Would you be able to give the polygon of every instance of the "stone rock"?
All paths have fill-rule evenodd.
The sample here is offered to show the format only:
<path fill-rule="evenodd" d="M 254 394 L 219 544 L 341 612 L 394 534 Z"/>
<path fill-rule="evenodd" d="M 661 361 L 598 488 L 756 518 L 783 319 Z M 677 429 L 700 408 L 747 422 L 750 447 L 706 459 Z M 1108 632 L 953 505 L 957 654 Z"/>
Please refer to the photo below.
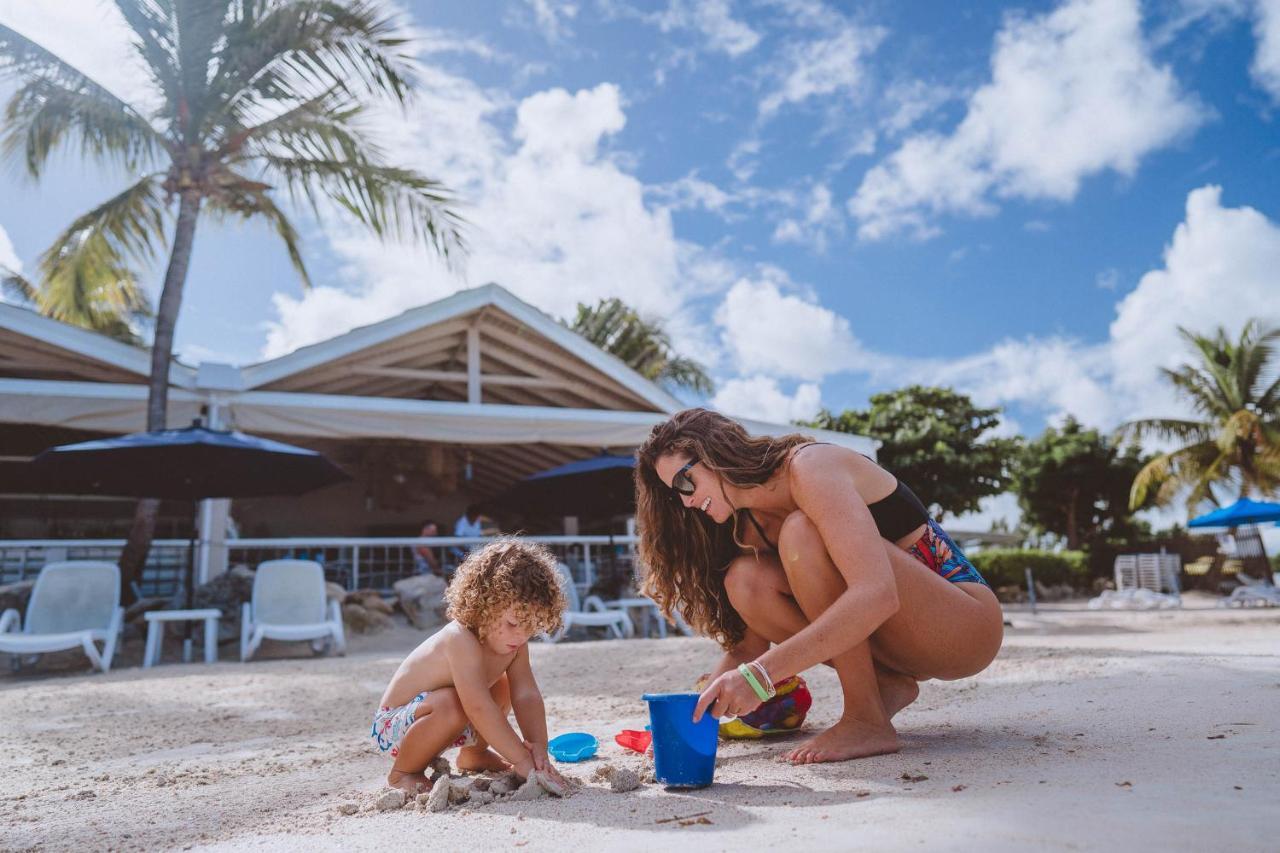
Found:
<path fill-rule="evenodd" d="M 339 805 L 337 808 L 338 813 L 347 816 L 355 814 L 358 812 L 359 808 L 358 804 L 351 802 L 347 802 Z"/>
<path fill-rule="evenodd" d="M 34 580 L 26 580 L 0 586 L 0 613 L 7 609 L 14 609 L 24 614 L 35 582 Z"/>
<path fill-rule="evenodd" d="M 326 594 L 326 600 L 335 600 L 340 606 L 346 602 L 348 594 L 342 586 L 333 582 L 325 582 Z"/>
<path fill-rule="evenodd" d="M 386 615 L 391 616 L 394 612 L 392 605 L 375 592 L 367 592 L 360 596 L 359 603 L 371 612 L 380 612 Z"/>
<path fill-rule="evenodd" d="M 342 606 L 344 624 L 347 628 L 356 633 L 375 633 L 391 626 L 393 621 L 389 615 L 376 611 L 371 611 L 359 604 L 349 602 Z"/>
<path fill-rule="evenodd" d="M 539 783 L 537 771 L 533 771 L 522 785 L 511 795 L 510 799 L 514 801 L 531 801 L 544 797 L 549 793 L 545 787 Z"/>
<path fill-rule="evenodd" d="M 465 779 L 450 779 L 449 800 L 450 805 L 456 805 L 467 801 L 471 796 L 473 792 L 472 785 L 472 780 Z"/>
<path fill-rule="evenodd" d="M 494 802 L 496 796 L 488 790 L 476 789 L 471 792 L 470 801 L 473 805 L 486 805 Z"/>
<path fill-rule="evenodd" d="M 488 791 L 493 781 L 491 778 L 484 776 L 475 776 L 470 779 L 470 782 L 473 792 L 478 791 Z"/>
<path fill-rule="evenodd" d="M 382 793 L 374 803 L 375 807 L 378 811 L 388 811 L 402 808 L 405 804 L 406 800 L 406 792 L 399 789 L 388 789 Z"/>
<path fill-rule="evenodd" d="M 396 582 L 393 586 L 398 598 L 399 605 L 413 626 L 421 630 L 430 629 L 444 622 L 444 614 L 446 606 L 444 601 L 445 581 L 440 577 L 428 574 L 409 577 Z"/>
<path fill-rule="evenodd" d="M 246 566 L 234 566 L 226 573 L 218 575 L 202 587 L 197 587 L 191 598 L 191 606 L 199 610 L 206 607 L 215 607 L 224 612 L 219 622 L 219 626 L 227 625 L 234 621 L 238 625 L 242 604 L 253 598 L 253 570 Z M 186 607 L 186 602 L 181 602 L 180 606 Z"/>
<path fill-rule="evenodd" d="M 447 776 L 441 776 L 434 784 L 428 798 L 427 809 L 432 812 L 443 812 L 449 807 L 450 801 L 451 779 Z"/>
<path fill-rule="evenodd" d="M 505 796 L 515 790 L 520 785 L 518 777 L 513 773 L 507 773 L 495 779 L 490 785 L 489 790 L 496 796 Z"/>
<path fill-rule="evenodd" d="M 641 783 L 639 774 L 632 770 L 625 768 L 621 768 L 616 771 L 609 780 L 610 787 L 613 792 L 627 792 L 632 791 L 639 787 Z"/>
<path fill-rule="evenodd" d="M 427 769 L 430 771 L 428 775 L 429 780 L 434 784 L 437 779 L 441 776 L 449 776 L 451 773 L 451 767 L 448 760 L 442 756 L 436 756 L 429 764 Z"/>

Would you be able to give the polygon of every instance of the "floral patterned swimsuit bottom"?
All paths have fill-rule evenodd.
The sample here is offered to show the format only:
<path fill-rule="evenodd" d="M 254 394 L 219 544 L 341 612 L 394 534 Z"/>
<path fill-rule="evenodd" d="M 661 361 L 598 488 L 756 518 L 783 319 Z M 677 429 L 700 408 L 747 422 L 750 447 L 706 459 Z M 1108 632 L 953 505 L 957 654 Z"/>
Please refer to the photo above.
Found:
<path fill-rule="evenodd" d="M 934 520 L 928 520 L 926 529 L 919 539 L 908 549 L 908 553 L 946 580 L 953 583 L 972 582 L 988 585 L 984 578 L 943 529 Z"/>
<path fill-rule="evenodd" d="M 405 704 L 397 707 L 383 706 L 375 712 L 370 736 L 380 754 L 389 752 L 392 758 L 398 757 L 400 743 L 404 735 L 414 722 L 417 708 L 429 695 L 430 691 L 422 691 Z M 476 745 L 476 737 L 469 724 L 451 746 L 459 747 Z"/>

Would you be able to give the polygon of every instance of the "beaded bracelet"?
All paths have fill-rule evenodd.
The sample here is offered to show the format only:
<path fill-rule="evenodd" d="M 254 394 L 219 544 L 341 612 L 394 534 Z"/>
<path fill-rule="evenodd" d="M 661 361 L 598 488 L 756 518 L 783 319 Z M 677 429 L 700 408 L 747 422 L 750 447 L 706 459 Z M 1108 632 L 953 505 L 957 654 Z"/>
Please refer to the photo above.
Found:
<path fill-rule="evenodd" d="M 738 665 L 737 670 L 748 683 L 761 702 L 766 701 L 770 698 L 768 692 L 757 679 L 755 674 L 746 663 Z"/>
<path fill-rule="evenodd" d="M 749 666 L 755 667 L 759 674 L 761 683 L 766 689 L 769 699 L 774 698 L 777 694 L 777 688 L 761 661 L 757 659 L 749 662 Z"/>

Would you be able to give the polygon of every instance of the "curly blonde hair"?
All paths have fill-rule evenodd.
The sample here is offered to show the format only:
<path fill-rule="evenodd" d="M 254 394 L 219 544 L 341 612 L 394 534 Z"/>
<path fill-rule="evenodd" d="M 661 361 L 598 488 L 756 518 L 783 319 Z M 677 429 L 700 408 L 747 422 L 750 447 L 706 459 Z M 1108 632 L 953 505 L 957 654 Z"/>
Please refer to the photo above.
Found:
<path fill-rule="evenodd" d="M 482 638 L 499 614 L 509 607 L 515 607 L 517 620 L 532 632 L 554 633 L 560 629 L 567 604 L 561 587 L 556 557 L 544 546 L 504 536 L 472 552 L 459 567 L 445 593 L 448 617 L 466 627 Z"/>
<path fill-rule="evenodd" d="M 748 548 L 737 538 L 738 518 L 736 510 L 727 524 L 718 525 L 704 513 L 687 509 L 656 471 L 656 461 L 666 453 L 685 453 L 724 481 L 742 489 L 764 485 L 787 461 L 791 450 L 814 439 L 799 432 L 775 437 L 752 437 L 739 423 L 709 409 L 692 408 L 677 413 L 655 427 L 637 453 L 635 475 L 639 555 L 645 568 L 643 588 L 669 618 L 677 611 L 694 630 L 731 649 L 743 640 L 746 625 L 731 603 L 724 583 L 728 565 Z"/>

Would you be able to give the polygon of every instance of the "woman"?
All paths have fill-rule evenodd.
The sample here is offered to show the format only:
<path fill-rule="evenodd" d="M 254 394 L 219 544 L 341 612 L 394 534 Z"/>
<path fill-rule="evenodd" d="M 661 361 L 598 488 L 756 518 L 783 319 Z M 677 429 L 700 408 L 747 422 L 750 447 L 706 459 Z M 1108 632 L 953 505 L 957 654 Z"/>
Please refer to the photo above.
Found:
<path fill-rule="evenodd" d="M 695 720 L 707 711 L 718 717 L 746 715 L 758 707 L 774 685 L 823 661 L 835 667 L 845 704 L 839 722 L 787 753 L 793 763 L 843 760 L 898 751 L 899 743 L 890 719 L 918 696 L 917 682 L 926 678 L 957 679 L 979 673 L 993 660 L 1002 642 L 1002 612 L 993 592 L 908 488 L 869 459 L 853 451 L 796 434 L 775 438 L 750 436 L 738 423 L 706 409 L 689 409 L 656 426 L 637 454 L 637 508 L 646 591 L 670 615 L 677 610 L 694 629 L 719 641 L 726 651 L 695 708 Z"/>

